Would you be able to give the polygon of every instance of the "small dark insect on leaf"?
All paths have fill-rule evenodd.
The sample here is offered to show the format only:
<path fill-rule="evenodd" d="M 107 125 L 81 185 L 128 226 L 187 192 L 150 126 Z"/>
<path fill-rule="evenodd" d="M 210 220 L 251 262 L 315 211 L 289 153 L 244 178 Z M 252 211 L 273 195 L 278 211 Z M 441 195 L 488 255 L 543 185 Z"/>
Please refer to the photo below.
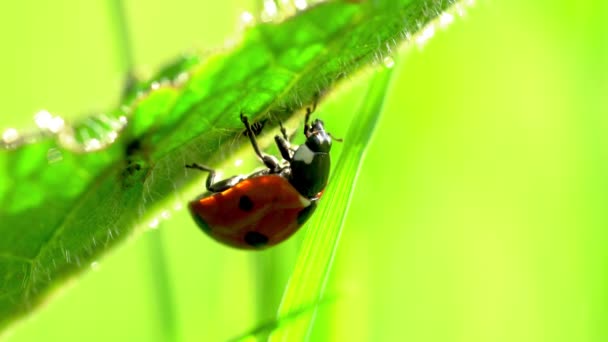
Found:
<path fill-rule="evenodd" d="M 125 149 L 125 157 L 128 159 L 134 156 L 134 155 L 142 150 L 142 144 L 140 139 L 133 139 L 132 141 L 128 143 Z"/>

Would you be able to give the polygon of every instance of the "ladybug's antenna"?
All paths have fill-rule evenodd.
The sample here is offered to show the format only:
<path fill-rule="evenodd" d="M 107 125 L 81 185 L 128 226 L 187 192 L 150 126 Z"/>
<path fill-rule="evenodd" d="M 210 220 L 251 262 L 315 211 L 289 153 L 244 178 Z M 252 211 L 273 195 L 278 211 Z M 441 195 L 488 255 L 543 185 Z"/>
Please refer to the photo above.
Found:
<path fill-rule="evenodd" d="M 343 139 L 341 138 L 334 137 L 331 133 L 327 132 L 327 133 L 331 138 L 334 141 L 342 143 L 343 141 Z"/>

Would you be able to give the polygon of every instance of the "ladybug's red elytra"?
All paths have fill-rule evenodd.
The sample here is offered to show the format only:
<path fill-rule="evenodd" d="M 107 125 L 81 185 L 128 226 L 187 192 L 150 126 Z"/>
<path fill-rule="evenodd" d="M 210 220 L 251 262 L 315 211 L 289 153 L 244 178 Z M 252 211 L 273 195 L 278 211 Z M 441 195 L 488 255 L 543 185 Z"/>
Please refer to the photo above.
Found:
<path fill-rule="evenodd" d="M 285 129 L 280 125 L 282 135 L 275 135 L 275 141 L 284 161 L 279 161 L 276 157 L 261 152 L 256 141 L 256 134 L 247 117 L 242 112 L 240 116 L 255 153 L 265 165 L 265 169 L 246 176 L 239 175 L 220 181 L 215 181 L 215 171 L 209 167 L 193 163 L 185 167 L 207 172 L 206 187 L 208 193 L 189 203 L 190 212 L 200 228 L 217 241 L 236 248 L 260 250 L 278 244 L 293 235 L 308 219 L 314 211 L 327 183 L 330 170 L 330 152 L 333 138 L 325 129 L 322 121 L 317 119 L 309 123 L 312 110 L 308 108 L 304 126 L 305 143 L 298 146 L 291 146 Z"/>

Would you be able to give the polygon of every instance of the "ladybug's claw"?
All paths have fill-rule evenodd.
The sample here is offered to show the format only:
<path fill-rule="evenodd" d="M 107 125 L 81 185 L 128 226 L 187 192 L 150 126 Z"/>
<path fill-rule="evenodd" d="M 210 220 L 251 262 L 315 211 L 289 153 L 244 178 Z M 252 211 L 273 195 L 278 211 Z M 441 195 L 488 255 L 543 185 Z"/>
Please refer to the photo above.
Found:
<path fill-rule="evenodd" d="M 255 135 L 252 129 L 248 119 L 241 111 L 240 116 L 241 120 L 245 126 L 247 132 L 252 146 L 256 154 L 271 171 L 275 173 L 278 168 L 278 161 L 273 157 L 261 152 L 256 140 Z"/>
<path fill-rule="evenodd" d="M 314 110 L 314 108 L 311 109 L 311 107 L 307 107 L 306 112 L 304 128 L 304 134 L 307 138 L 310 134 L 310 131 L 311 127 L 309 121 L 310 123 L 310 117 L 311 115 Z"/>
<path fill-rule="evenodd" d="M 245 124 L 247 127 L 249 123 L 248 117 L 244 114 L 245 113 L 241 111 L 240 114 L 240 118 L 243 124 Z"/>
<path fill-rule="evenodd" d="M 280 120 L 278 120 L 280 129 L 280 131 L 282 135 L 285 140 L 289 140 L 289 138 L 287 132 L 287 131 L 283 125 L 282 121 Z"/>
<path fill-rule="evenodd" d="M 211 172 L 214 170 L 206 166 L 195 163 L 193 163 L 189 165 L 185 165 L 186 168 L 200 170 L 200 171 Z"/>

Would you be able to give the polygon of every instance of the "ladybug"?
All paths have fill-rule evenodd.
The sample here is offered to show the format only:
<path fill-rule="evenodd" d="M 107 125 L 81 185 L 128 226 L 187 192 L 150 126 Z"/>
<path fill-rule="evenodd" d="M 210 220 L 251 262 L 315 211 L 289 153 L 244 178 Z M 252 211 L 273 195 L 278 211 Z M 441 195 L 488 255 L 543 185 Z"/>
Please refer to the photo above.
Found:
<path fill-rule="evenodd" d="M 332 137 L 325 129 L 322 121 L 318 119 L 309 124 L 312 110 L 308 107 L 303 131 L 306 138 L 304 145 L 291 146 L 285 129 L 280 123 L 281 135 L 275 135 L 275 141 L 284 161 L 279 161 L 276 157 L 261 152 L 256 140 L 256 134 L 246 115 L 241 113 L 240 117 L 255 152 L 266 168 L 246 176 L 239 175 L 220 181 L 215 181 L 216 171 L 206 166 L 193 163 L 185 167 L 207 172 L 206 187 L 208 194 L 204 194 L 189 203 L 189 210 L 199 227 L 212 238 L 222 243 L 236 248 L 260 250 L 278 244 L 293 235 L 312 215 L 327 183 L 330 170 L 330 152 L 332 144 Z"/>

